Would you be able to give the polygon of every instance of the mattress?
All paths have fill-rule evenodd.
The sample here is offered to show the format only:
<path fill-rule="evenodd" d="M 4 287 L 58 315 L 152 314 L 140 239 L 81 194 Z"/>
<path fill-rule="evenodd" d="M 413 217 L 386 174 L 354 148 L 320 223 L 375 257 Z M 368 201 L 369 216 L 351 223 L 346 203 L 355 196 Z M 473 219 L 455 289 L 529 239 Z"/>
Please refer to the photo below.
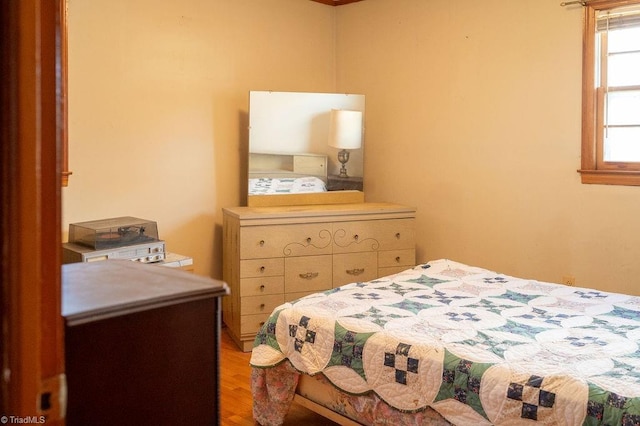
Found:
<path fill-rule="evenodd" d="M 251 356 L 253 371 L 254 415 L 261 424 L 277 424 L 283 420 L 301 374 L 323 377 L 339 390 L 349 395 L 374 395 L 398 412 L 419 414 L 432 408 L 449 422 L 458 425 L 504 425 L 531 424 L 554 425 L 640 425 L 640 297 L 631 296 L 518 278 L 444 259 L 427 263 L 394 275 L 367 282 L 355 283 L 306 297 L 276 308 L 257 336 Z M 281 412 L 263 417 L 279 406 Z"/>
<path fill-rule="evenodd" d="M 292 194 L 307 193 L 326 192 L 326 187 L 325 182 L 319 178 L 312 176 L 306 176 L 304 177 L 295 177 L 275 178 L 265 177 L 249 179 L 249 195 Z"/>

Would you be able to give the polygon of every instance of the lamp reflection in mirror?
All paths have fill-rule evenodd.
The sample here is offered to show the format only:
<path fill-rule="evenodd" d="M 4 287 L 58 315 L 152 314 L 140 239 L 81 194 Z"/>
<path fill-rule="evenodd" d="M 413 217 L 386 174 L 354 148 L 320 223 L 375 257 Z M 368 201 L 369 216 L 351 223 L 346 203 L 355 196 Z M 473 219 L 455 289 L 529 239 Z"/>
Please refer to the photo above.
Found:
<path fill-rule="evenodd" d="M 341 177 L 348 177 L 346 165 L 349 159 L 349 149 L 359 149 L 362 144 L 362 111 L 344 110 L 340 110 L 332 109 L 330 115 L 330 121 L 328 145 L 341 150 L 338 154 L 338 160 L 341 164 L 339 175 Z"/>

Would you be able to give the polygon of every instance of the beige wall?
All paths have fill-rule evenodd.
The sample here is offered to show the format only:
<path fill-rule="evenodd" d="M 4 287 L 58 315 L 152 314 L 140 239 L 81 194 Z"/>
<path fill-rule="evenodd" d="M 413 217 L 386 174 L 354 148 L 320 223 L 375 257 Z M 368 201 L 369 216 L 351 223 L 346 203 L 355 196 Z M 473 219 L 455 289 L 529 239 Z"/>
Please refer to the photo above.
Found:
<path fill-rule="evenodd" d="M 557 282 L 569 274 L 581 285 L 640 295 L 640 188 L 582 185 L 576 170 L 580 165 L 581 53 L 582 7 L 561 8 L 557 0 L 365 0 L 337 13 L 337 89 L 348 88 L 367 95 L 365 182 L 367 201 L 390 200 L 418 207 L 418 261 L 448 258 L 519 276 Z"/>
<path fill-rule="evenodd" d="M 71 185 L 63 191 L 65 230 L 69 222 L 128 215 L 157 220 L 169 250 L 195 257 L 197 272 L 221 277 L 221 207 L 242 203 L 240 180 L 246 148 L 246 113 L 249 90 L 361 92 L 367 96 L 365 185 L 367 200 L 401 202 L 418 207 L 418 261 L 446 257 L 519 276 L 559 282 L 566 275 L 576 276 L 577 284 L 640 295 L 640 220 L 640 188 L 582 185 L 576 170 L 580 163 L 581 8 L 562 8 L 556 0 L 369 0 L 335 8 L 305 0 L 186 0 L 160 3 L 148 0 L 69 0 Z"/>
<path fill-rule="evenodd" d="M 335 9 L 318 3 L 298 0 L 187 0 L 160 2 L 149 0 L 69 0 L 69 125 L 71 178 L 69 187 L 63 190 L 63 230 L 75 222 L 129 215 L 157 221 L 160 235 L 169 251 L 193 256 L 197 273 L 221 277 L 221 207 L 240 205 L 241 168 L 245 167 L 248 95 L 250 90 L 306 91 L 332 92 L 335 86 L 333 29 Z"/>

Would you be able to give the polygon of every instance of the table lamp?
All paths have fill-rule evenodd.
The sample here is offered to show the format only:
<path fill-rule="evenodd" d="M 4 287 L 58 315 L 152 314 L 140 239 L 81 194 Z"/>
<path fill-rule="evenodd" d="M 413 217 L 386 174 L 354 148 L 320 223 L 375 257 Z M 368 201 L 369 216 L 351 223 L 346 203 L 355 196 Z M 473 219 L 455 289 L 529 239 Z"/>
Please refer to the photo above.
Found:
<path fill-rule="evenodd" d="M 362 111 L 332 109 L 330 116 L 329 138 L 328 145 L 341 150 L 338 154 L 338 161 L 342 164 L 339 174 L 340 177 L 348 177 L 346 165 L 349 159 L 349 149 L 360 149 L 362 142 Z"/>

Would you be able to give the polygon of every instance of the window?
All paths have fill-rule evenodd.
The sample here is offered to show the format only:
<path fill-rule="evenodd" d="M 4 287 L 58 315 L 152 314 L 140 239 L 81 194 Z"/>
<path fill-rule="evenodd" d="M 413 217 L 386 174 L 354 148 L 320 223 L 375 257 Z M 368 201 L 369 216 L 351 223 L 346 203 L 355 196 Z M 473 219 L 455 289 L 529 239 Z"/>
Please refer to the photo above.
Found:
<path fill-rule="evenodd" d="M 585 13 L 583 79 L 582 167 L 580 171 L 583 183 L 630 185 L 640 185 L 640 0 L 601 0 L 587 4 Z"/>

